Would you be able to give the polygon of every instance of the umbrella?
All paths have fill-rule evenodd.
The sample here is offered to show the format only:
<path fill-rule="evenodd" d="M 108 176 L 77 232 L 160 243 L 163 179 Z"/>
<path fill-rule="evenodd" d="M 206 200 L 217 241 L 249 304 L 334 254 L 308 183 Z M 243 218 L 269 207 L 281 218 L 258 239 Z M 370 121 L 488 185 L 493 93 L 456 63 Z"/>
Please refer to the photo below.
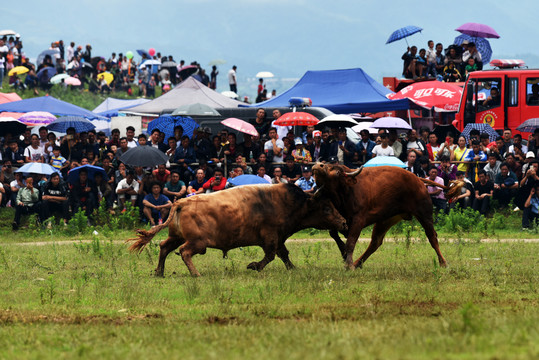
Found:
<path fill-rule="evenodd" d="M 44 163 L 43 163 L 31 162 L 33 163 L 28 163 L 24 165 L 14 172 L 18 173 L 31 174 L 35 174 L 50 175 L 55 172 L 59 172 L 55 168 L 48 164 Z"/>
<path fill-rule="evenodd" d="M 243 120 L 235 118 L 227 118 L 229 119 L 222 120 L 221 123 L 222 124 L 231 128 L 239 131 L 253 136 L 257 136 L 259 135 L 257 131 L 253 125 Z"/>
<path fill-rule="evenodd" d="M 215 59 L 211 61 L 207 64 L 210 66 L 217 65 L 215 66 L 220 65 L 226 64 L 226 60 L 222 59 Z"/>
<path fill-rule="evenodd" d="M 198 67 L 195 65 L 191 65 L 185 66 L 180 68 L 179 64 L 177 68 L 178 69 L 178 73 L 177 73 L 180 78 L 185 79 L 187 78 L 198 71 Z"/>
<path fill-rule="evenodd" d="M 259 176 L 250 174 L 243 174 L 245 175 L 240 175 L 231 179 L 228 179 L 228 182 L 235 186 L 253 185 L 258 184 L 269 184 L 269 182 L 263 178 Z"/>
<path fill-rule="evenodd" d="M 148 52 L 145 50 L 139 49 L 135 51 L 141 56 L 145 55 L 148 58 L 152 58 Z"/>
<path fill-rule="evenodd" d="M 362 121 L 364 122 L 359 122 L 358 125 L 353 126 L 352 129 L 354 131 L 357 133 L 359 133 L 363 130 L 368 130 L 370 134 L 377 134 L 379 129 L 373 128 L 370 126 L 374 123 L 373 122 L 367 121 Z"/>
<path fill-rule="evenodd" d="M 174 136 L 174 127 L 180 125 L 184 128 L 184 134 L 191 138 L 194 130 L 200 126 L 190 117 L 172 116 L 167 115 L 165 116 L 161 116 L 151 121 L 148 125 L 147 132 L 150 133 L 155 129 L 157 129 L 165 133 L 165 139 Z"/>
<path fill-rule="evenodd" d="M 268 71 L 260 71 L 262 72 L 258 72 L 255 77 L 258 78 L 269 78 L 274 77 L 274 74 Z"/>
<path fill-rule="evenodd" d="M 460 133 L 457 128 L 455 128 L 452 124 L 449 124 L 445 125 L 440 125 L 436 126 L 433 130 L 433 132 L 437 135 L 439 142 L 444 142 L 446 137 L 449 132 L 451 132 L 452 133 L 455 139 L 455 143 L 458 138 L 460 134 Z"/>
<path fill-rule="evenodd" d="M 221 114 L 216 110 L 208 105 L 200 103 L 191 104 L 183 105 L 177 108 L 173 111 L 171 115 L 192 116 L 221 116 Z"/>
<path fill-rule="evenodd" d="M 315 116 L 305 112 L 289 112 L 284 114 L 276 120 L 275 119 L 274 125 L 283 126 L 307 126 L 316 125 L 320 122 Z"/>
<path fill-rule="evenodd" d="M 19 118 L 19 120 L 27 125 L 31 126 L 46 125 L 52 122 L 57 119 L 54 115 L 48 112 L 40 111 L 34 111 L 26 113 Z"/>
<path fill-rule="evenodd" d="M 114 75 L 109 72 L 103 72 L 97 75 L 97 79 L 100 80 L 103 78 L 107 84 L 110 84 L 114 79 Z"/>
<path fill-rule="evenodd" d="M 68 128 L 73 127 L 77 133 L 84 132 L 95 129 L 95 125 L 88 120 L 82 117 L 76 116 L 62 116 L 49 124 L 47 127 L 49 130 L 58 132 L 65 133 Z"/>
<path fill-rule="evenodd" d="M 539 128 L 539 118 L 533 118 L 525 121 L 519 125 L 516 129 L 517 130 L 523 132 L 533 132 L 536 130 L 535 129 Z"/>
<path fill-rule="evenodd" d="M 119 160 L 127 165 L 135 166 L 148 167 L 154 167 L 158 165 L 164 164 L 170 159 L 163 152 L 152 146 L 138 146 L 128 150 L 120 156 Z"/>
<path fill-rule="evenodd" d="M 339 114 L 334 114 L 326 117 L 319 121 L 318 126 L 326 126 L 331 128 L 352 127 L 358 125 L 358 122 L 354 120 L 351 116 L 347 115 Z"/>
<path fill-rule="evenodd" d="M 108 181 L 108 177 L 104 169 L 100 167 L 91 165 L 83 165 L 72 169 L 68 172 L 67 181 L 72 184 L 76 183 L 78 180 L 80 171 L 84 169 L 88 172 L 88 178 L 91 180 L 95 179 L 94 178 L 96 173 L 101 173 L 104 181 Z"/>
<path fill-rule="evenodd" d="M 42 68 L 36 75 L 38 78 L 44 82 L 46 82 L 43 80 L 45 80 L 45 78 L 47 83 L 57 72 L 55 68 L 53 67 L 44 67 L 46 68 Z"/>
<path fill-rule="evenodd" d="M 8 76 L 18 75 L 23 74 L 29 71 L 29 70 L 27 67 L 23 66 L 18 66 L 13 68 L 8 72 Z"/>
<path fill-rule="evenodd" d="M 40 65 L 44 60 L 47 55 L 49 55 L 51 57 L 53 65 L 54 64 L 56 64 L 57 56 L 56 58 L 57 54 L 59 57 L 60 53 L 60 50 L 56 48 L 54 49 L 50 49 L 42 51 L 38 56 L 36 62 L 37 65 Z"/>
<path fill-rule="evenodd" d="M 176 67 L 177 65 L 177 63 L 173 61 L 166 61 L 161 64 L 162 69 L 163 68 L 169 68 Z"/>
<path fill-rule="evenodd" d="M 58 74 L 53 76 L 50 80 L 50 83 L 53 84 L 59 84 L 64 80 L 69 77 L 69 75 L 65 73 L 61 73 L 63 74 Z"/>
<path fill-rule="evenodd" d="M 64 82 L 66 85 L 79 86 L 81 85 L 81 81 L 77 78 L 73 77 L 67 77 L 69 78 L 65 78 Z"/>
<path fill-rule="evenodd" d="M 139 68 L 142 68 L 148 66 L 161 66 L 161 62 L 158 60 L 151 59 L 147 59 L 139 65 Z"/>
<path fill-rule="evenodd" d="M 454 44 L 461 45 L 465 40 L 469 42 L 474 42 L 476 47 L 478 51 L 481 55 L 482 61 L 485 64 L 489 62 L 491 58 L 492 54 L 492 50 L 490 44 L 488 40 L 484 38 L 475 38 L 471 36 L 466 34 L 462 34 L 454 39 Z"/>
<path fill-rule="evenodd" d="M 393 156 L 376 156 L 376 157 L 366 162 L 363 166 L 364 167 L 390 166 L 405 168 L 406 166 L 401 160 Z"/>
<path fill-rule="evenodd" d="M 9 133 L 17 135 L 23 133 L 26 128 L 26 125 L 20 121 L 12 117 L 0 117 L 0 136 L 4 136 Z"/>
<path fill-rule="evenodd" d="M 374 121 L 372 125 L 371 126 L 372 128 L 383 129 L 395 129 L 412 130 L 412 127 L 405 121 L 399 118 L 393 117 L 383 117 Z"/>
<path fill-rule="evenodd" d="M 405 38 L 423 30 L 423 29 L 416 26 L 407 26 L 396 30 L 392 33 L 386 42 L 386 44 L 388 44 L 404 38 L 408 44 L 407 40 Z"/>
<path fill-rule="evenodd" d="M 233 99 L 237 99 L 238 97 L 238 96 L 235 92 L 231 91 L 222 91 L 221 94 L 229 98 Z"/>
<path fill-rule="evenodd" d="M 390 99 L 395 100 L 407 98 L 409 99 L 418 105 L 428 109 L 434 108 L 437 112 L 454 112 L 458 110 L 459 103 L 462 93 L 462 88 L 451 83 L 436 81 L 425 81 L 411 84 L 402 89 L 397 93 L 391 93 L 386 96 Z"/>
<path fill-rule="evenodd" d="M 489 125 L 484 123 L 471 123 L 466 125 L 466 126 L 460 135 L 465 137 L 468 142 L 469 138 L 470 132 L 473 129 L 479 130 L 481 134 L 483 133 L 487 133 L 491 142 L 496 140 L 495 139 L 500 135 Z"/>
<path fill-rule="evenodd" d="M 5 30 L 1 30 L 0 33 L 0 37 L 7 36 L 12 36 L 18 34 L 15 31 L 6 29 Z"/>
<path fill-rule="evenodd" d="M 497 32 L 491 27 L 487 25 L 478 23 L 466 23 L 455 29 L 455 30 L 473 37 L 488 38 L 500 38 Z"/>

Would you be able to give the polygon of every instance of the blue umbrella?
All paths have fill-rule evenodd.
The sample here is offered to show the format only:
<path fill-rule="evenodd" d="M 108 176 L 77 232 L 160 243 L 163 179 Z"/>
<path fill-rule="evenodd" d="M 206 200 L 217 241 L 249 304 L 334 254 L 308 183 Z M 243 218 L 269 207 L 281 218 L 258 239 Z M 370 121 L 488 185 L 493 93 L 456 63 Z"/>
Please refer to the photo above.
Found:
<path fill-rule="evenodd" d="M 423 30 L 423 29 L 416 26 L 408 26 L 404 27 L 394 31 L 390 36 L 386 42 L 386 44 L 388 44 L 401 39 L 405 38 Z M 408 46 L 409 46 L 407 40 L 405 39 Z"/>
<path fill-rule="evenodd" d="M 489 138 L 491 142 L 496 140 L 496 139 L 499 135 L 490 125 L 483 123 L 471 123 L 466 125 L 466 126 L 461 134 L 461 136 L 465 137 L 467 142 L 469 140 L 470 132 L 473 129 L 479 130 L 481 134 L 486 133 L 489 135 Z"/>
<path fill-rule="evenodd" d="M 525 121 L 516 128 L 516 130 L 523 132 L 533 132 L 536 130 L 535 129 L 539 128 L 539 118 L 533 118 Z"/>
<path fill-rule="evenodd" d="M 244 174 L 228 180 L 229 183 L 235 186 L 251 185 L 258 184 L 269 184 L 268 181 L 261 177 L 256 175 L 246 174 Z"/>
<path fill-rule="evenodd" d="M 483 64 L 489 63 L 492 55 L 492 50 L 489 42 L 487 39 L 479 37 L 473 37 L 466 34 L 462 34 L 454 39 L 454 44 L 461 45 L 466 39 L 466 41 L 475 43 L 477 49 L 481 55 Z"/>
<path fill-rule="evenodd" d="M 67 178 L 68 182 L 73 184 L 77 182 L 79 178 L 79 174 L 82 169 L 86 169 L 88 173 L 88 178 L 92 180 L 93 180 L 96 173 L 100 173 L 103 175 L 103 179 L 104 181 L 108 181 L 108 177 L 104 169 L 103 168 L 91 165 L 84 165 L 71 169 L 68 173 L 68 174 Z"/>
<path fill-rule="evenodd" d="M 83 117 L 73 116 L 64 116 L 55 120 L 47 125 L 48 130 L 54 131 L 62 133 L 66 133 L 67 128 L 73 127 L 77 133 L 84 132 L 95 129 L 95 125 L 91 122 Z"/>
<path fill-rule="evenodd" d="M 140 49 L 135 51 L 141 56 L 145 55 L 147 57 L 145 58 L 151 59 L 151 57 L 147 51 Z"/>
<path fill-rule="evenodd" d="M 366 162 L 363 166 L 366 167 L 388 166 L 393 166 L 398 167 L 405 168 L 406 166 L 401 160 L 393 156 L 376 156 L 376 157 Z"/>
<path fill-rule="evenodd" d="M 48 164 L 32 162 L 33 163 L 28 163 L 24 165 L 14 172 L 18 173 L 31 174 L 31 173 L 35 174 L 50 175 L 55 172 L 57 172 L 57 169 Z"/>
<path fill-rule="evenodd" d="M 38 78 L 38 79 L 48 82 L 57 72 L 55 68 L 53 67 L 45 67 L 41 69 L 36 75 Z"/>
<path fill-rule="evenodd" d="M 172 116 L 161 116 L 151 121 L 148 125 L 147 132 L 150 133 L 155 129 L 157 129 L 165 133 L 165 139 L 174 136 L 174 127 L 180 125 L 184 128 L 184 134 L 191 138 L 194 130 L 200 126 L 190 117 Z"/>

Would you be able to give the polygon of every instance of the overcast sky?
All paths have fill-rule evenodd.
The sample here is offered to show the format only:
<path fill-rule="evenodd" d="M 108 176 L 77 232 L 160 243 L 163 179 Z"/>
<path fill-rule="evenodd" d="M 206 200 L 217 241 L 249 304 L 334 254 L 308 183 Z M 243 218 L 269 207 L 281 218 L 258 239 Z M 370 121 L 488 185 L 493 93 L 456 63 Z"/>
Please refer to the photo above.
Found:
<path fill-rule="evenodd" d="M 501 39 L 492 39 L 493 58 L 520 57 L 531 66 L 539 67 L 539 31 L 536 18 L 539 8 L 538 0 L 521 0 L 517 3 L 495 0 L 475 2 L 462 2 L 462 6 L 452 2 L 436 7 L 435 2 L 391 0 L 334 1 L 266 0 L 236 0 L 110 1 L 96 0 L 58 1 L 26 0 L 19 6 L 3 6 L 1 28 L 15 30 L 21 34 L 25 52 L 33 59 L 54 40 L 75 41 L 77 45 L 92 44 L 94 54 L 109 58 L 111 51 L 122 52 L 153 48 L 162 53 L 174 55 L 175 59 L 196 60 L 204 66 L 213 59 L 224 59 L 228 62 L 221 67 L 220 83 L 225 83 L 225 74 L 234 63 L 238 66 L 238 77 L 253 76 L 260 70 L 272 71 L 276 76 L 299 78 L 306 70 L 316 70 L 361 67 L 377 80 L 389 75 L 400 76 L 402 69 L 401 55 L 407 48 L 404 40 L 384 45 L 393 30 L 408 25 L 423 27 L 423 32 L 408 38 L 409 44 L 424 48 L 429 39 L 449 45 L 458 34 L 454 29 L 466 22 L 478 22 L 490 25 L 500 34 Z"/>

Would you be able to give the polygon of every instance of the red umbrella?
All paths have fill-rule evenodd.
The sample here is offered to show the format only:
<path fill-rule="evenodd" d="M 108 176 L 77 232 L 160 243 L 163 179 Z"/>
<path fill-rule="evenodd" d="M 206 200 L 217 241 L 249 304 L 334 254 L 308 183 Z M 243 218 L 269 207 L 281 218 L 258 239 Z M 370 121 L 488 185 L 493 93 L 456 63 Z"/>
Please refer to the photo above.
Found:
<path fill-rule="evenodd" d="M 253 136 L 257 136 L 259 135 L 257 131 L 253 125 L 243 120 L 235 118 L 228 118 L 220 122 L 222 123 L 222 124 L 231 128 L 239 131 Z"/>
<path fill-rule="evenodd" d="M 459 103 L 462 93 L 462 88 L 454 84 L 437 81 L 426 81 L 412 84 L 404 88 L 397 93 L 386 95 L 389 99 L 394 100 L 407 98 L 420 106 L 428 109 L 435 108 L 435 111 L 442 112 L 453 112 L 458 110 Z"/>
<path fill-rule="evenodd" d="M 286 113 L 277 119 L 274 123 L 274 125 L 283 126 L 313 126 L 318 124 L 319 120 L 314 116 L 308 113 L 304 112 L 290 112 Z"/>

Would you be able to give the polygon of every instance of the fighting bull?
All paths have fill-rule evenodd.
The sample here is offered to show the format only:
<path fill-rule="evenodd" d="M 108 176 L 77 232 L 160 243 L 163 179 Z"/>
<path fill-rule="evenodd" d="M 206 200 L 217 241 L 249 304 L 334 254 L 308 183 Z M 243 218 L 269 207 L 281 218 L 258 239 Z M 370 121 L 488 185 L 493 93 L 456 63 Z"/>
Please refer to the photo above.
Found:
<path fill-rule="evenodd" d="M 286 239 L 297 231 L 307 228 L 328 229 L 338 231 L 346 231 L 346 222 L 329 199 L 319 197 L 319 193 L 312 196 L 305 193 L 295 185 L 289 184 L 261 185 L 239 187 L 210 194 L 200 195 L 178 200 L 174 203 L 166 222 L 149 230 L 137 230 L 138 236 L 130 247 L 131 251 L 141 251 L 159 231 L 169 226 L 169 237 L 160 243 L 159 263 L 155 271 L 156 275 L 163 276 L 165 263 L 168 254 L 178 248 L 184 262 L 193 276 L 200 276 L 192 261 L 192 256 L 196 254 L 204 254 L 207 248 L 221 249 L 225 255 L 228 250 L 240 247 L 257 245 L 263 248 L 265 256 L 261 261 L 250 263 L 247 268 L 260 271 L 278 255 L 288 269 L 295 267 L 289 259 L 289 253 L 285 245 Z"/>
<path fill-rule="evenodd" d="M 336 230 L 329 231 L 337 243 L 348 268 L 353 269 L 360 266 L 381 246 L 384 236 L 391 227 L 403 219 L 408 220 L 415 216 L 423 228 L 431 245 L 436 252 L 440 266 L 446 266 L 446 262 L 440 250 L 436 232 L 433 225 L 433 205 L 425 185 L 438 186 L 448 190 L 446 197 L 451 198 L 460 193 L 462 183 L 456 182 L 449 188 L 442 186 L 427 179 L 420 179 L 412 173 L 400 168 L 387 166 L 363 168 L 352 170 L 345 166 L 339 165 L 318 163 L 313 168 L 313 173 L 318 187 L 321 187 L 322 196 L 329 198 L 347 222 L 348 226 L 346 245 L 340 239 Z M 362 229 L 374 223 L 371 240 L 366 251 L 353 263 L 353 253 Z"/>

